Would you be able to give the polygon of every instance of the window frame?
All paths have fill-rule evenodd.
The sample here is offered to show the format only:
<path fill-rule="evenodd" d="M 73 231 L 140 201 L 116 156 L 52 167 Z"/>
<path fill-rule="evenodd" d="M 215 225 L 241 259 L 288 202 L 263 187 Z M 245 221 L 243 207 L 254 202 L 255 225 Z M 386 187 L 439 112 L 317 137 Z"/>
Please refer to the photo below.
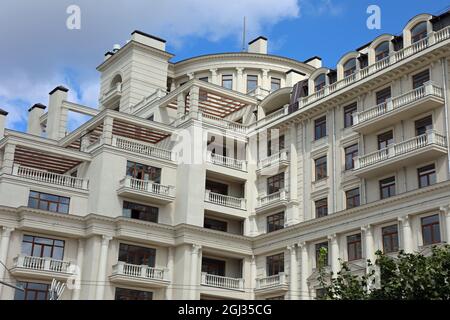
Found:
<path fill-rule="evenodd" d="M 159 219 L 159 208 L 157 207 L 136 203 L 124 200 L 122 207 L 122 215 L 127 218 L 149 222 L 158 223 Z M 129 217 L 124 211 L 129 210 L 130 212 Z M 139 217 L 132 217 L 138 212 Z M 139 210 L 143 208 L 145 210 Z"/>
<path fill-rule="evenodd" d="M 145 247 L 121 242 L 120 241 L 118 251 L 118 261 L 133 265 L 145 265 L 150 267 L 155 268 L 156 262 L 156 248 Z M 137 261 L 141 259 L 141 262 Z"/>
<path fill-rule="evenodd" d="M 267 276 L 274 276 L 284 272 L 284 252 L 270 256 L 266 256 L 266 272 Z"/>
<path fill-rule="evenodd" d="M 315 141 L 319 140 L 327 136 L 327 119 L 326 115 L 324 115 L 314 120 L 314 137 Z"/>
<path fill-rule="evenodd" d="M 428 33 L 428 28 L 427 21 L 422 21 L 417 23 L 410 29 L 411 43 L 412 44 L 416 43 L 423 39 L 427 37 Z M 420 26 L 423 25 L 425 26 L 425 30 L 422 31 L 414 35 L 414 30 Z"/>
<path fill-rule="evenodd" d="M 344 148 L 344 168 L 346 172 L 355 168 L 355 158 L 359 156 L 359 144 L 357 143 L 348 146 Z M 355 147 L 356 145 L 356 150 L 349 151 L 350 149 Z M 350 160 L 349 157 L 351 157 L 351 165 L 349 165 L 348 161 Z"/>
<path fill-rule="evenodd" d="M 249 93 L 254 90 L 258 87 L 258 75 L 248 74 L 246 76 L 246 83 L 247 93 Z M 254 86 L 255 87 L 248 86 L 252 83 Z"/>
<path fill-rule="evenodd" d="M 71 198 L 69 197 L 61 196 L 38 191 L 30 190 L 28 200 L 28 207 L 30 208 L 52 212 L 63 214 L 69 214 L 70 208 L 70 202 Z M 55 209 L 52 209 L 52 206 L 56 206 Z M 51 200 L 50 198 L 54 198 L 56 200 Z M 61 208 L 66 208 L 62 211 Z M 46 199 L 42 197 L 48 197 Z"/>
<path fill-rule="evenodd" d="M 352 127 L 354 123 L 353 120 L 353 114 L 357 112 L 357 102 L 355 102 L 353 103 L 348 105 L 343 108 L 344 118 L 344 128 L 348 128 Z"/>
<path fill-rule="evenodd" d="M 226 89 L 232 90 L 233 88 L 233 75 L 231 74 L 223 74 L 221 78 L 222 87 Z M 229 83 L 230 85 L 229 87 L 224 84 Z"/>
<path fill-rule="evenodd" d="M 208 217 L 204 217 L 204 223 L 203 227 L 208 229 L 213 230 L 224 232 L 227 232 L 228 230 L 228 222 L 213 218 Z M 209 227 L 206 226 L 209 225 Z"/>
<path fill-rule="evenodd" d="M 436 184 L 437 180 L 436 169 L 436 167 L 434 163 L 433 164 L 429 164 L 421 167 L 417 169 L 418 179 L 418 183 L 419 189 L 422 188 L 430 186 Z M 422 181 L 421 179 L 422 177 L 426 177 L 427 183 L 426 185 L 422 185 Z"/>
<path fill-rule="evenodd" d="M 319 199 L 314 202 L 315 206 L 315 213 L 316 219 L 317 219 L 328 216 L 328 199 L 327 197 L 325 198 Z"/>
<path fill-rule="evenodd" d="M 361 260 L 362 258 L 362 238 L 361 233 L 357 233 L 357 234 L 348 235 L 346 238 L 347 242 L 347 260 L 350 261 L 354 261 Z"/>
<path fill-rule="evenodd" d="M 267 178 L 267 195 L 273 194 L 276 193 L 285 188 L 285 173 L 283 172 L 278 174 Z M 280 184 L 279 185 L 277 188 L 276 184 Z"/>
<path fill-rule="evenodd" d="M 345 191 L 346 203 L 346 209 L 350 209 L 358 207 L 361 205 L 361 200 L 360 187 L 356 187 L 358 188 L 355 188 Z M 349 193 L 356 191 L 356 190 L 358 191 L 357 195 L 355 195 L 349 196 Z M 349 200 L 352 200 L 352 204 L 350 207 L 349 204 Z M 357 198 L 357 201 L 354 200 Z"/>
<path fill-rule="evenodd" d="M 380 200 L 386 199 L 392 197 L 396 195 L 396 178 L 395 176 L 392 176 L 379 180 L 379 186 L 380 196 Z M 385 189 L 388 188 L 387 190 L 389 190 L 389 195 L 386 197 L 383 196 L 383 190 Z M 391 191 L 393 190 L 393 194 Z"/>
<path fill-rule="evenodd" d="M 278 212 L 280 213 L 273 214 L 266 217 L 266 229 L 267 233 L 269 233 L 284 229 L 285 219 L 285 212 Z"/>
<path fill-rule="evenodd" d="M 421 224 L 422 240 L 423 246 L 426 246 L 438 244 L 442 242 L 442 236 L 440 228 L 440 218 L 439 214 L 432 214 L 434 215 L 430 215 L 423 217 L 421 217 Z M 429 229 L 431 233 L 430 234 L 431 242 L 429 243 L 425 243 L 425 231 Z M 424 224 L 424 220 L 428 219 L 432 219 L 430 218 L 436 218 L 437 220 L 430 223 Z M 435 227 L 437 224 L 437 234 L 435 234 L 436 229 L 435 231 L 434 225 Z"/>
<path fill-rule="evenodd" d="M 273 92 L 279 90 L 281 87 L 281 78 L 271 77 L 271 91 Z M 276 89 L 274 89 L 274 86 L 276 86 Z"/>
<path fill-rule="evenodd" d="M 399 231 L 398 224 L 393 224 L 391 225 L 385 226 L 381 228 L 381 237 L 383 248 L 383 252 L 386 253 L 394 253 L 399 251 L 400 250 L 399 245 L 400 245 L 399 238 Z M 395 227 L 395 231 L 390 231 L 387 229 Z M 389 246 L 386 246 L 386 244 L 385 240 L 388 240 Z"/>
<path fill-rule="evenodd" d="M 65 242 L 66 241 L 62 240 L 26 234 L 24 234 L 22 239 L 21 246 L 21 253 L 28 256 L 44 258 L 49 258 L 61 261 L 64 261 Z M 25 250 L 30 244 L 30 249 L 28 253 L 27 251 L 29 250 Z M 46 253 L 49 247 L 50 253 L 48 256 Z M 36 254 L 35 250 L 40 250 L 40 254 Z M 57 254 L 58 250 L 59 247 L 60 251 L 60 254 Z"/>
<path fill-rule="evenodd" d="M 328 178 L 328 162 L 327 155 L 325 155 L 318 158 L 314 159 L 314 166 L 315 172 L 314 170 L 315 176 L 315 181 L 319 181 Z"/>

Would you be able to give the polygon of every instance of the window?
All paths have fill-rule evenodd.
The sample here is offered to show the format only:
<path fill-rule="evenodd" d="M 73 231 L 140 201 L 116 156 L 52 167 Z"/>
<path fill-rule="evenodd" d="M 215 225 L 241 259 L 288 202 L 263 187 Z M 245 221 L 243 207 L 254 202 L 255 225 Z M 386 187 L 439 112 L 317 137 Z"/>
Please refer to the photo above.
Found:
<path fill-rule="evenodd" d="M 125 201 L 123 203 L 123 216 L 128 218 L 147 221 L 157 223 L 158 221 L 159 208 L 150 206 L 133 203 Z"/>
<path fill-rule="evenodd" d="M 399 249 L 398 227 L 397 225 L 396 225 L 390 225 L 392 226 L 383 227 L 382 230 L 382 237 L 384 253 L 388 253 L 397 252 Z"/>
<path fill-rule="evenodd" d="M 258 76 L 254 75 L 247 75 L 247 93 L 248 93 L 256 89 L 258 85 Z"/>
<path fill-rule="evenodd" d="M 281 88 L 281 79 L 277 78 L 273 78 L 272 76 L 271 81 L 271 90 L 272 92 L 277 90 Z"/>
<path fill-rule="evenodd" d="M 383 103 L 386 103 L 386 100 L 391 98 L 391 88 L 389 87 L 387 87 L 375 93 L 376 97 L 376 104 L 379 105 Z"/>
<path fill-rule="evenodd" d="M 356 69 L 356 58 L 351 58 L 345 63 L 343 67 L 344 71 L 344 77 L 347 77 L 355 73 Z"/>
<path fill-rule="evenodd" d="M 347 247 L 348 261 L 352 261 L 361 259 L 362 257 L 361 235 L 362 234 L 354 234 L 356 235 L 347 236 Z"/>
<path fill-rule="evenodd" d="M 228 195 L 228 185 L 214 181 L 206 180 L 206 190 L 208 190 L 212 192 L 213 193 L 224 195 Z"/>
<path fill-rule="evenodd" d="M 268 233 L 276 231 L 284 228 L 284 216 L 285 216 L 284 212 L 280 212 L 280 213 L 275 214 L 267 217 L 267 231 Z"/>
<path fill-rule="evenodd" d="M 206 272 L 208 274 L 220 276 L 225 276 L 225 261 L 207 258 L 203 258 L 202 261 L 202 272 Z"/>
<path fill-rule="evenodd" d="M 389 177 L 389 178 L 381 180 L 380 180 L 379 184 L 380 188 L 380 197 L 381 199 L 385 199 L 390 197 L 395 196 L 395 177 Z"/>
<path fill-rule="evenodd" d="M 327 198 L 326 198 L 316 201 L 315 202 L 316 218 L 319 218 L 324 217 L 328 215 L 328 202 Z"/>
<path fill-rule="evenodd" d="M 48 284 L 37 283 L 27 282 L 18 282 L 15 284 L 19 287 L 22 287 L 25 291 L 17 290 L 15 292 L 14 300 L 48 300 L 49 286 Z"/>
<path fill-rule="evenodd" d="M 379 61 L 389 56 L 389 43 L 388 41 L 384 41 L 375 48 L 375 61 Z"/>
<path fill-rule="evenodd" d="M 327 157 L 325 156 L 322 157 L 315 160 L 315 180 L 317 181 L 323 179 L 327 177 Z"/>
<path fill-rule="evenodd" d="M 278 192 L 282 189 L 284 188 L 284 173 L 280 173 L 280 174 L 270 177 L 267 180 L 267 194 L 272 194 Z"/>
<path fill-rule="evenodd" d="M 345 170 L 350 170 L 354 168 L 356 166 L 354 165 L 355 159 L 358 155 L 358 144 L 356 144 L 345 148 L 344 150 L 345 152 Z"/>
<path fill-rule="evenodd" d="M 350 190 L 346 191 L 346 208 L 349 209 L 356 207 L 358 207 L 360 204 L 360 189 L 358 188 L 357 188 Z"/>
<path fill-rule="evenodd" d="M 156 250 L 152 248 L 141 247 L 132 245 L 125 244 L 121 243 L 119 249 L 119 261 L 134 265 L 146 265 L 150 267 L 155 267 L 155 262 Z"/>
<path fill-rule="evenodd" d="M 344 108 L 344 128 L 347 128 L 352 126 L 353 124 L 353 114 L 356 113 L 357 109 L 357 103 L 354 103 L 345 107 Z"/>
<path fill-rule="evenodd" d="M 204 228 L 220 231 L 227 232 L 227 222 L 205 217 L 204 220 Z"/>
<path fill-rule="evenodd" d="M 37 209 L 66 214 L 70 213 L 69 212 L 69 208 L 70 198 L 33 191 L 30 191 L 28 205 L 28 207 L 32 208 Z"/>
<path fill-rule="evenodd" d="M 422 218 L 421 221 L 422 229 L 423 245 L 429 245 L 439 243 L 441 242 L 440 234 L 439 215 L 435 214 L 437 215 L 434 215 Z"/>
<path fill-rule="evenodd" d="M 428 69 L 412 76 L 413 88 L 414 89 L 424 86 L 424 84 L 430 80 L 430 74 Z"/>
<path fill-rule="evenodd" d="M 326 83 L 326 75 L 323 73 L 316 77 L 315 81 L 314 79 L 315 92 L 321 91 L 320 90 L 325 87 Z"/>
<path fill-rule="evenodd" d="M 326 116 L 324 116 L 320 118 L 315 120 L 314 124 L 315 128 L 314 137 L 315 135 L 315 140 L 321 139 L 327 135 L 326 120 Z"/>
<path fill-rule="evenodd" d="M 423 39 L 427 36 L 427 22 L 425 21 L 423 21 L 414 26 L 411 30 L 411 43 L 415 43 Z"/>
<path fill-rule="evenodd" d="M 153 293 L 151 292 L 143 291 L 128 289 L 120 288 L 116 288 L 115 293 L 115 300 L 152 300 L 153 298 Z"/>
<path fill-rule="evenodd" d="M 209 82 L 209 78 L 207 77 L 200 77 L 199 79 L 200 81 Z"/>
<path fill-rule="evenodd" d="M 432 164 L 418 169 L 418 172 L 419 188 L 427 187 L 436 183 L 436 175 L 435 166 L 436 165 Z"/>
<path fill-rule="evenodd" d="M 23 255 L 36 257 L 47 258 L 51 258 L 57 260 L 63 260 L 65 243 L 65 241 L 28 235 L 24 235 L 22 242 L 21 251 Z"/>
<path fill-rule="evenodd" d="M 323 248 L 327 250 L 327 255 L 325 255 L 324 260 L 324 266 L 328 266 L 329 265 L 329 261 L 328 257 L 329 253 L 328 248 L 328 242 L 323 242 L 321 243 L 315 244 L 315 252 L 316 264 L 316 268 L 319 268 L 320 256 L 320 250 Z"/>
<path fill-rule="evenodd" d="M 278 151 L 276 148 L 277 146 L 272 146 L 272 140 L 274 140 L 270 137 L 269 136 L 267 150 L 267 155 L 270 156 L 273 154 L 275 154 L 285 149 L 285 137 L 284 135 L 280 135 L 278 139 Z M 271 150 L 274 149 L 276 150 Z"/>
<path fill-rule="evenodd" d="M 161 168 L 158 168 L 142 164 L 136 163 L 128 160 L 127 165 L 127 175 L 139 180 L 151 181 L 155 183 L 160 183 L 161 181 Z"/>
<path fill-rule="evenodd" d="M 419 120 L 415 121 L 415 125 L 416 135 L 419 136 L 424 134 L 428 131 L 433 129 L 433 126 L 432 115 L 428 116 Z"/>
<path fill-rule="evenodd" d="M 389 131 L 382 134 L 378 135 L 378 150 L 386 149 L 389 145 L 393 143 L 393 132 L 391 131 Z"/>
<path fill-rule="evenodd" d="M 222 78 L 222 85 L 223 87 L 231 90 L 233 87 L 233 76 L 231 75 L 223 75 Z"/>
<path fill-rule="evenodd" d="M 267 276 L 272 276 L 284 272 L 284 253 L 280 253 L 282 254 L 272 255 L 274 256 L 269 256 L 266 258 L 267 270 Z"/>

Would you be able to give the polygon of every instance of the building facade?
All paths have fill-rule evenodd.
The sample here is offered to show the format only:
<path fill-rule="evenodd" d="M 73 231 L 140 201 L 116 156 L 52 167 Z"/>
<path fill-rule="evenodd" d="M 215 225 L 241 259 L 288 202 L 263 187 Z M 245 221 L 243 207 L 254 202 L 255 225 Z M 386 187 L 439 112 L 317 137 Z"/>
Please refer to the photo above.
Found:
<path fill-rule="evenodd" d="M 343 55 L 334 69 L 324 68 L 318 56 L 302 62 L 267 53 L 267 39 L 262 36 L 249 43 L 248 52 L 212 54 L 172 63 L 164 40 L 135 30 L 126 45 L 107 53 L 98 70 L 101 74 L 99 109 L 68 102 L 66 87 L 56 87 L 49 95 L 48 107 L 38 103 L 30 108 L 26 134 L 4 128 L 7 112 L 0 112 L 0 258 L 8 269 L 0 267 L 0 280 L 24 287 L 24 292 L 0 285 L 0 299 L 46 299 L 52 278 L 68 283 L 61 299 L 122 299 L 315 299 L 321 290 L 317 281 L 317 256 L 320 248 L 328 248 L 328 270 L 338 272 L 340 258 L 356 273 L 364 273 L 378 249 L 393 255 L 398 251 L 426 252 L 430 246 L 450 241 L 449 74 L 450 46 L 449 13 L 436 16 L 421 14 L 408 21 L 401 35 L 382 35 L 362 47 Z M 88 115 L 91 119 L 70 133 L 66 128 L 70 112 Z"/>

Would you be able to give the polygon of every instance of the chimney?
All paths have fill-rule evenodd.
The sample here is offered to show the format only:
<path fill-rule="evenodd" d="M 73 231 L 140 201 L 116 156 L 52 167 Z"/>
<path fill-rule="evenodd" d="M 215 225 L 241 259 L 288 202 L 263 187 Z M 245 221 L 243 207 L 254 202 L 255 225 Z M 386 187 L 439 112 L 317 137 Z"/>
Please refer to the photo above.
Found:
<path fill-rule="evenodd" d="M 68 89 L 62 86 L 58 86 L 49 93 L 49 104 L 48 108 L 47 129 L 48 137 L 49 139 L 58 140 L 65 136 L 66 132 L 67 111 L 62 109 L 62 105 L 63 101 L 67 100 Z"/>
<path fill-rule="evenodd" d="M 166 40 L 162 39 L 146 33 L 136 30 L 131 34 L 132 36 L 131 40 L 160 50 L 165 51 L 166 49 Z"/>
<path fill-rule="evenodd" d="M 309 65 L 317 69 L 322 67 L 322 59 L 320 57 L 316 56 L 314 56 L 304 61 L 304 63 Z"/>
<path fill-rule="evenodd" d="M 248 52 L 251 53 L 267 54 L 267 45 L 268 39 L 262 36 L 259 36 L 259 37 L 255 39 L 248 43 Z"/>
<path fill-rule="evenodd" d="M 300 81 L 305 79 L 306 74 L 296 70 L 292 69 L 290 69 L 290 70 L 286 72 L 286 86 L 288 87 L 292 87 L 297 83 Z"/>
<path fill-rule="evenodd" d="M 40 119 L 42 115 L 43 115 L 46 108 L 46 106 L 42 104 L 39 103 L 34 105 L 28 110 L 28 120 L 27 133 L 32 135 L 41 136 L 41 126 Z"/>
<path fill-rule="evenodd" d="M 9 113 L 2 109 L 0 109 L 0 140 L 4 137 L 5 125 L 6 121 L 6 117 L 8 114 Z"/>

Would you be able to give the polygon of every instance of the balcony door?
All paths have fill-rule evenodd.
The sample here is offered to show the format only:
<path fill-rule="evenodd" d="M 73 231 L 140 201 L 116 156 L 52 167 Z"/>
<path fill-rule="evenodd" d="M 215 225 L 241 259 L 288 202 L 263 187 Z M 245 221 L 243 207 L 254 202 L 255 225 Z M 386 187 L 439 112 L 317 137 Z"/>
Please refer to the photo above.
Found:
<path fill-rule="evenodd" d="M 156 250 L 152 248 L 140 247 L 121 243 L 119 250 L 119 261 L 135 265 L 146 265 L 150 267 L 155 267 L 155 262 Z"/>
<path fill-rule="evenodd" d="M 33 236 L 28 235 L 24 235 L 22 243 L 21 251 L 23 255 L 36 257 L 47 258 L 51 258 L 57 260 L 63 261 L 65 241 L 52 239 Z"/>
<path fill-rule="evenodd" d="M 391 131 L 389 131 L 382 134 L 378 135 L 378 150 L 382 150 L 387 148 L 390 144 L 393 144 L 393 132 Z"/>
<path fill-rule="evenodd" d="M 158 168 L 130 161 L 128 161 L 127 164 L 127 175 L 139 180 L 151 181 L 155 183 L 160 183 L 161 181 L 161 168 Z"/>
<path fill-rule="evenodd" d="M 202 272 L 204 272 L 208 274 L 220 276 L 224 277 L 225 275 L 225 261 L 207 258 L 203 258 L 202 261 Z"/>
<path fill-rule="evenodd" d="M 433 126 L 432 115 L 428 116 L 419 120 L 415 121 L 415 124 L 416 136 L 419 136 L 425 134 L 428 130 L 432 130 L 433 128 Z"/>

